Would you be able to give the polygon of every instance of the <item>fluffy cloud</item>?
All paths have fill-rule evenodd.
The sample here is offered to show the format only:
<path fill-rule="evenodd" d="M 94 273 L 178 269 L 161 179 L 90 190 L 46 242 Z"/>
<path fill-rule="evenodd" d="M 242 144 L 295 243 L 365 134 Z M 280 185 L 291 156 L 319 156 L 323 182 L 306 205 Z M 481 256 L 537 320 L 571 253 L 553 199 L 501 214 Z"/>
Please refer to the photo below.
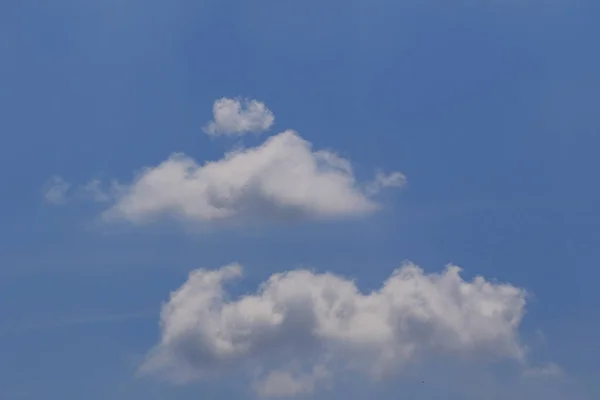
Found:
<path fill-rule="evenodd" d="M 273 275 L 253 293 L 236 298 L 227 294 L 224 284 L 242 275 L 242 266 L 233 264 L 217 270 L 195 270 L 180 288 L 173 293 L 161 312 L 161 341 L 148 356 L 141 370 L 179 382 L 201 379 L 211 375 L 243 370 L 251 372 L 256 378 L 255 389 L 264 396 L 290 396 L 311 392 L 320 384 L 334 380 L 336 371 L 345 370 L 379 379 L 399 372 L 406 366 L 440 356 L 462 357 L 472 359 L 485 356 L 522 361 L 525 353 L 517 335 L 526 302 L 526 291 L 511 285 L 490 282 L 479 276 L 470 282 L 461 279 L 459 267 L 450 266 L 440 274 L 428 274 L 413 264 L 406 264 L 392 274 L 379 289 L 368 293 L 361 292 L 353 281 L 333 274 L 296 270 Z"/>
<path fill-rule="evenodd" d="M 382 189 L 402 187 L 407 180 L 401 172 L 384 173 L 379 171 L 372 182 L 358 182 L 349 161 L 330 151 L 312 149 L 312 145 L 292 131 L 288 130 L 268 138 L 261 146 L 228 152 L 222 159 L 200 164 L 190 157 L 180 153 L 172 155 L 157 166 L 144 168 L 131 183 L 124 185 L 114 182 L 105 190 L 99 180 L 93 180 L 72 190 L 70 184 L 56 176 L 45 186 L 45 197 L 50 203 L 61 204 L 74 197 L 110 204 L 103 215 L 107 219 L 124 220 L 141 224 L 157 217 L 168 215 L 191 221 L 211 221 L 246 217 L 263 218 L 300 216 L 322 218 L 362 215 L 376 210 L 380 207 L 374 198 Z M 273 125 L 274 117 L 264 104 L 255 100 L 244 100 L 223 98 L 213 104 L 214 119 L 204 129 L 213 135 L 236 135 L 267 130 Z"/>
<path fill-rule="evenodd" d="M 304 394 L 313 393 L 317 384 L 327 381 L 330 375 L 328 370 L 321 365 L 317 365 L 308 373 L 292 373 L 288 371 L 275 370 L 270 372 L 263 378 L 255 383 L 254 388 L 257 393 L 262 397 L 292 397 Z"/>
<path fill-rule="evenodd" d="M 199 165 L 194 159 L 181 154 L 175 154 L 157 166 L 144 169 L 130 185 L 121 187 L 113 207 L 106 213 L 106 217 L 123 219 L 134 222 L 143 222 L 160 215 L 169 214 L 195 221 L 221 220 L 237 216 L 247 216 L 300 215 L 318 217 L 329 217 L 358 215 L 375 211 L 379 206 L 372 198 L 381 188 L 400 185 L 404 180 L 403 174 L 395 173 L 388 176 L 380 173 L 374 183 L 359 184 L 354 176 L 350 162 L 329 151 L 314 151 L 310 143 L 304 140 L 291 130 L 268 138 L 261 146 L 229 152 L 223 159 Z"/>
<path fill-rule="evenodd" d="M 222 98 L 214 102 L 213 109 L 213 114 L 214 120 L 208 123 L 204 128 L 205 132 L 211 135 L 241 135 L 250 132 L 259 133 L 267 130 L 274 124 L 274 115 L 263 103 L 256 100 L 244 100 L 236 99 Z"/>

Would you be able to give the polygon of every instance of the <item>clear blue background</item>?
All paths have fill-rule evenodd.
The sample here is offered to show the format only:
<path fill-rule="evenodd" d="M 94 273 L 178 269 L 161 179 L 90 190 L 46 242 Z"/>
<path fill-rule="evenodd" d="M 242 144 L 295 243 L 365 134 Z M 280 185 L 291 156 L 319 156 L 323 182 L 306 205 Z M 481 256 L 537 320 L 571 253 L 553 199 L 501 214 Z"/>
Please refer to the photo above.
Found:
<path fill-rule="evenodd" d="M 159 305 L 184 281 L 188 270 L 239 261 L 247 267 L 248 290 L 275 271 L 307 265 L 356 277 L 364 288 L 375 287 L 406 258 L 430 272 L 439 271 L 448 261 L 463 266 L 465 278 L 479 274 L 524 287 L 533 294 L 521 332 L 535 350 L 534 361 L 556 361 L 566 370 L 577 393 L 587 399 L 600 398 L 600 290 L 600 225 L 598 173 L 600 169 L 600 3 L 596 0 L 236 0 L 67 0 L 43 1 L 23 0 L 0 2 L 0 180 L 2 191 L 0 214 L 0 399 L 138 399 L 245 398 L 240 385 L 204 384 L 184 389 L 133 378 L 138 359 L 158 340 Z M 358 176 L 368 178 L 375 168 L 404 171 L 410 183 L 404 191 L 385 197 L 386 210 L 364 222 L 251 227 L 241 231 L 221 230 L 191 234 L 175 226 L 154 226 L 144 229 L 101 229 L 92 223 L 100 209 L 84 204 L 54 207 L 44 203 L 40 187 L 55 173 L 78 185 L 92 178 L 129 180 L 138 168 L 159 162 L 178 150 L 202 160 L 219 158 L 231 143 L 209 139 L 199 128 L 211 118 L 212 102 L 219 97 L 240 95 L 263 100 L 276 116 L 276 131 L 291 128 L 320 148 L 333 148 L 353 161 Z M 434 391 L 453 384 L 414 388 L 389 384 L 355 389 L 338 397 L 375 395 L 392 399 L 405 392 L 418 398 L 439 398 Z M 504 398 L 517 398 L 541 389 L 523 389 Z"/>

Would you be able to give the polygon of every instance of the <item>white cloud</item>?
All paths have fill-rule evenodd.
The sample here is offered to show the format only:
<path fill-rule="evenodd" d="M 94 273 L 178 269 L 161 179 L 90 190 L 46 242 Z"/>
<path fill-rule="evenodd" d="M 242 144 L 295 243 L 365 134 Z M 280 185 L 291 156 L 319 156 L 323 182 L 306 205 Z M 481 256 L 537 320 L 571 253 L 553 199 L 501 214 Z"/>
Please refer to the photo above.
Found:
<path fill-rule="evenodd" d="M 263 378 L 257 381 L 254 386 L 255 391 L 262 397 L 292 397 L 303 394 L 310 394 L 314 392 L 316 385 L 328 380 L 329 376 L 329 371 L 322 366 L 317 365 L 308 373 L 284 371 L 279 370 L 271 371 Z"/>
<path fill-rule="evenodd" d="M 205 132 L 211 135 L 242 135 L 249 132 L 259 133 L 267 130 L 274 124 L 274 115 L 263 103 L 255 100 L 222 98 L 214 102 L 213 109 L 213 116 L 214 120 L 208 123 L 204 128 Z"/>
<path fill-rule="evenodd" d="M 261 146 L 229 152 L 223 159 L 199 165 L 194 159 L 182 154 L 176 154 L 157 166 L 144 169 L 130 185 L 121 187 L 121 192 L 114 205 L 105 215 L 109 218 L 118 218 L 140 223 L 164 214 L 170 214 L 194 221 L 220 220 L 235 217 L 245 216 L 302 215 L 316 217 L 334 217 L 365 214 L 377 210 L 379 205 L 370 197 L 383 186 L 397 186 L 398 178 L 376 178 L 377 191 L 363 190 L 355 178 L 350 162 L 329 151 L 314 151 L 310 143 L 304 140 L 291 130 L 268 138 Z"/>
<path fill-rule="evenodd" d="M 398 188 L 402 187 L 406 184 L 407 180 L 405 175 L 400 172 L 393 172 L 389 174 L 386 174 L 380 171 L 376 175 L 374 181 L 368 184 L 366 191 L 371 195 L 375 195 L 383 189 L 388 188 Z"/>
<path fill-rule="evenodd" d="M 186 283 L 173 293 L 161 313 L 161 341 L 150 353 L 141 370 L 179 382 L 201 379 L 213 374 L 232 372 L 241 368 L 260 372 L 255 388 L 261 395 L 290 396 L 313 391 L 318 383 L 335 378 L 335 371 L 346 370 L 377 378 L 400 372 L 406 366 L 440 356 L 461 357 L 474 360 L 484 356 L 524 361 L 524 350 L 519 341 L 518 331 L 526 303 L 526 291 L 511 285 L 490 282 L 479 276 L 470 282 L 461 279 L 458 267 L 450 266 L 441 274 L 428 274 L 413 264 L 407 264 L 393 273 L 377 291 L 362 293 L 353 281 L 333 274 L 296 270 L 273 275 L 254 292 L 235 298 L 227 294 L 224 284 L 242 275 L 242 266 L 234 264 L 216 270 L 199 269 L 191 273 Z"/>
<path fill-rule="evenodd" d="M 47 181 L 43 187 L 43 195 L 46 201 L 53 204 L 64 204 L 68 199 L 68 192 L 71 186 L 69 183 L 64 180 L 61 176 L 55 175 Z"/>

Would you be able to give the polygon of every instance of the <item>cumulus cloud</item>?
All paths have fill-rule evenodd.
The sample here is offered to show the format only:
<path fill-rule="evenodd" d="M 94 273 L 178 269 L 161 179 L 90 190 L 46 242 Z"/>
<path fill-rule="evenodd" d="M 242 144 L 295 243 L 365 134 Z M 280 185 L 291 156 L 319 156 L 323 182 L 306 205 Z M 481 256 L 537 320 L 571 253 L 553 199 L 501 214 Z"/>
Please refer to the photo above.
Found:
<path fill-rule="evenodd" d="M 69 183 L 64 180 L 61 176 L 55 175 L 46 182 L 43 187 L 43 195 L 45 200 L 50 203 L 55 204 L 63 204 L 67 202 L 68 198 L 68 193 L 71 186 Z"/>
<path fill-rule="evenodd" d="M 106 214 L 107 218 L 116 218 L 141 223 L 160 215 L 170 214 L 194 221 L 221 220 L 238 216 L 302 215 L 316 217 L 334 217 L 365 214 L 377 210 L 379 206 L 371 197 L 383 187 L 397 186 L 404 179 L 402 174 L 378 175 L 374 184 L 377 190 L 356 181 L 350 162 L 330 151 L 313 150 L 311 144 L 292 131 L 286 131 L 268 138 L 261 146 L 233 151 L 225 155 L 221 160 L 208 162 L 200 165 L 193 159 L 182 154 L 175 154 L 157 166 L 144 169 L 130 185 L 123 186 L 113 206 Z"/>
<path fill-rule="evenodd" d="M 216 270 L 199 269 L 191 273 L 187 281 L 173 293 L 161 312 L 161 340 L 149 354 L 141 370 L 178 382 L 201 379 L 213 374 L 224 374 L 243 369 L 255 376 L 254 388 L 264 396 L 292 396 L 313 391 L 322 383 L 335 379 L 336 372 L 349 371 L 377 379 L 401 372 L 406 366 L 441 356 L 449 356 L 475 360 L 479 357 L 491 357 L 524 361 L 524 349 L 519 341 L 518 330 L 526 306 L 526 291 L 511 285 L 491 282 L 479 276 L 471 281 L 462 280 L 459 267 L 449 266 L 439 274 L 428 274 L 413 264 L 407 263 L 397 270 L 376 290 L 367 293 L 361 292 L 352 280 L 329 273 L 318 273 L 301 269 L 271 275 L 255 292 L 238 297 L 231 296 L 226 289 L 226 283 L 242 276 L 242 267 L 235 263 Z"/>
<path fill-rule="evenodd" d="M 274 115 L 263 103 L 256 100 L 222 98 L 214 102 L 213 109 L 213 116 L 214 120 L 209 122 L 204 128 L 204 131 L 210 135 L 242 135 L 250 132 L 259 133 L 267 130 L 274 124 Z"/>

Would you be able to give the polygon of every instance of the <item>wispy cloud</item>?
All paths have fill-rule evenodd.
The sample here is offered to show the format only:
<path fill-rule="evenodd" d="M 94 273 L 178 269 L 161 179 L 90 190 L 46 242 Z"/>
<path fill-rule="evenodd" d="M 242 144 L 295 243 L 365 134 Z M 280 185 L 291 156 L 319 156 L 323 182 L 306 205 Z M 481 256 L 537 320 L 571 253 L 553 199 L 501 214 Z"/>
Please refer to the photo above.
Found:
<path fill-rule="evenodd" d="M 563 376 L 564 372 L 560 366 L 554 363 L 548 363 L 542 366 L 527 368 L 522 374 L 527 377 L 538 378 L 546 378 Z"/>
<path fill-rule="evenodd" d="M 68 192 L 71 186 L 69 183 L 64 180 L 61 176 L 55 175 L 48 180 L 44 185 L 42 189 L 44 199 L 48 202 L 54 204 L 64 204 L 68 199 Z"/>
<path fill-rule="evenodd" d="M 55 175 L 44 184 L 42 188 L 44 199 L 49 203 L 57 205 L 63 205 L 74 200 L 88 200 L 100 203 L 110 202 L 115 200 L 122 189 L 120 185 L 115 181 L 108 184 L 104 184 L 98 179 L 93 179 L 82 185 L 73 185 L 62 177 L 63 176 Z"/>

